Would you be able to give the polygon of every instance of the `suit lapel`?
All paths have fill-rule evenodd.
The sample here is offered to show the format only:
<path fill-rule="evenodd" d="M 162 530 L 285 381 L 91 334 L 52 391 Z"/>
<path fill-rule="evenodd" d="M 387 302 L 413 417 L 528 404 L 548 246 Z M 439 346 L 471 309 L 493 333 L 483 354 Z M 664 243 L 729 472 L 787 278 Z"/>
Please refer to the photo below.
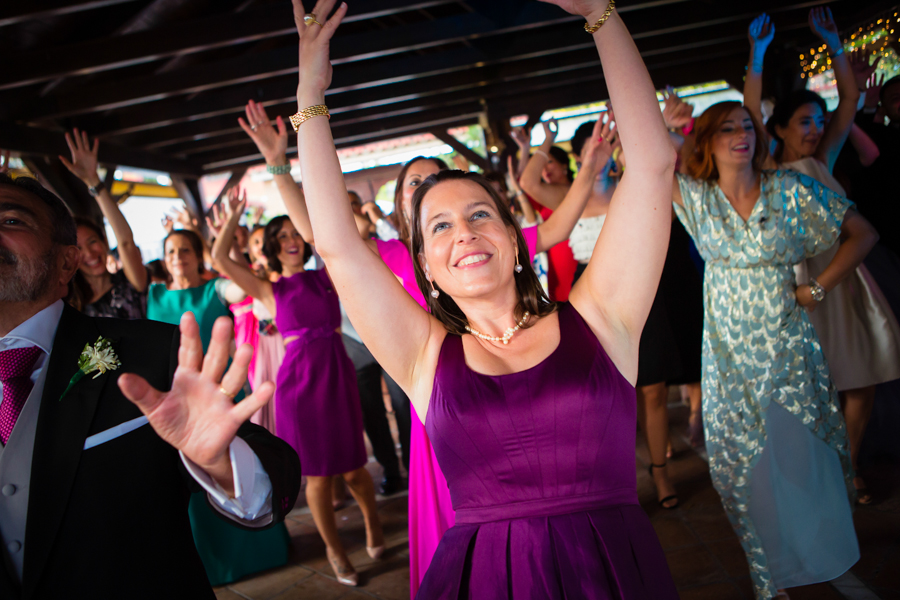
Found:
<path fill-rule="evenodd" d="M 42 396 L 35 436 L 24 549 L 25 553 L 23 571 L 22 596 L 25 600 L 32 595 L 44 569 L 67 506 L 85 440 L 88 435 L 101 393 L 108 379 L 108 374 L 94 379 L 89 375 L 82 378 L 61 401 L 60 397 L 78 368 L 78 359 L 86 343 L 94 344 L 100 334 L 91 319 L 66 306 L 61 317 L 48 364 L 48 371 Z"/>

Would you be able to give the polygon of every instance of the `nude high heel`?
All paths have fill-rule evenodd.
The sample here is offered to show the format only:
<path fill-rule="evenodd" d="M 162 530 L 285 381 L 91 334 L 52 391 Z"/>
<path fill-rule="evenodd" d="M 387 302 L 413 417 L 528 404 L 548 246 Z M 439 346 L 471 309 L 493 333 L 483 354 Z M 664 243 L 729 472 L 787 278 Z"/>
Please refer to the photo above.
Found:
<path fill-rule="evenodd" d="M 372 547 L 366 546 L 366 550 L 368 554 L 373 560 L 377 560 L 381 559 L 386 549 L 386 545 L 380 545 L 382 546 Z"/>
<path fill-rule="evenodd" d="M 337 557 L 333 557 L 330 551 L 326 550 L 327 558 L 334 572 L 338 582 L 346 586 L 354 587 L 358 586 L 358 574 L 352 567 L 348 568 L 340 566 L 337 561 Z"/>

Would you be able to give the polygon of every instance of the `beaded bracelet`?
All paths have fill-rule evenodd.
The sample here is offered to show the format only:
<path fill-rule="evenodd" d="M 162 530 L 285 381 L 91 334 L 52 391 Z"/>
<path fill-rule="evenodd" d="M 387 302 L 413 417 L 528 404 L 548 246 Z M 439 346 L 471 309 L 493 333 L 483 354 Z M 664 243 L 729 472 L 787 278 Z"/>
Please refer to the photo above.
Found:
<path fill-rule="evenodd" d="M 301 124 L 312 117 L 319 116 L 327 116 L 330 120 L 330 114 L 326 105 L 322 104 L 305 108 L 290 117 L 290 121 L 294 130 L 298 131 Z"/>
<path fill-rule="evenodd" d="M 266 170 L 267 172 L 274 175 L 278 175 L 289 174 L 291 171 L 291 165 L 289 163 L 281 165 L 268 165 L 267 163 Z"/>

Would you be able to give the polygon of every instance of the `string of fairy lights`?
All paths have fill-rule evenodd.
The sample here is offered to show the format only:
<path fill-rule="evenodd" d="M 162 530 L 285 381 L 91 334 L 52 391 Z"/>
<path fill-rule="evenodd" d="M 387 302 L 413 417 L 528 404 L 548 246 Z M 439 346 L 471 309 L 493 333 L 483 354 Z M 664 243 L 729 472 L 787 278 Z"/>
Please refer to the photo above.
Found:
<path fill-rule="evenodd" d="M 896 9 L 886 13 L 867 25 L 859 27 L 844 38 L 844 52 L 859 51 L 865 52 L 870 57 L 880 55 L 883 59 L 878 71 L 897 71 L 900 67 L 900 57 L 893 46 L 897 43 L 898 37 L 895 31 L 900 28 L 900 15 Z M 801 78 L 811 78 L 816 75 L 823 73 L 831 69 L 832 58 L 827 52 L 827 46 L 823 44 L 816 48 L 810 48 L 808 53 L 804 52 L 799 55 L 801 67 Z"/>

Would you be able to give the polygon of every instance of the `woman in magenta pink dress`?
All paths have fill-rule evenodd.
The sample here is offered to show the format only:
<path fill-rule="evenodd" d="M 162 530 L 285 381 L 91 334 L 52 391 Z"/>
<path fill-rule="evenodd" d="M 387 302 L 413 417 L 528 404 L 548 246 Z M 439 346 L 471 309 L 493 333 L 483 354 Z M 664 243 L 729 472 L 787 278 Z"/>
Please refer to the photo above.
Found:
<path fill-rule="evenodd" d="M 357 585 L 358 578 L 338 535 L 332 503 L 332 477 L 341 476 L 360 506 L 365 522 L 367 552 L 373 558 L 380 558 L 384 551 L 384 540 L 376 503 L 373 481 L 365 468 L 367 458 L 363 436 L 362 415 L 354 369 L 337 332 L 340 322 L 338 299 L 325 269 L 306 270 L 305 265 L 312 253 L 287 216 L 276 217 L 266 225 L 264 251 L 271 269 L 283 275 L 275 282 L 262 279 L 228 255 L 246 200 L 229 197 L 226 206 L 228 217 L 213 246 L 213 256 L 222 271 L 248 295 L 262 302 L 274 317 L 284 338 L 285 360 L 278 373 L 275 406 L 276 433 L 297 451 L 307 480 L 306 497 L 317 528 L 326 546 L 327 557 L 339 582 L 351 586 Z"/>
<path fill-rule="evenodd" d="M 422 420 L 415 414 L 410 427 L 409 501 L 410 578 L 411 598 L 415 596 L 443 535 L 456 522 L 446 478 L 441 470 Z M 425 179 L 447 168 L 442 160 L 417 156 L 405 164 L 398 175 L 395 190 L 395 212 L 398 216 L 400 240 L 376 241 L 378 254 L 410 295 L 424 310 L 429 310 L 425 298 L 416 281 L 414 265 L 409 252 L 409 227 L 413 194 Z M 605 162 L 611 154 L 609 143 L 596 145 L 595 160 L 582 169 L 581 180 L 560 206 L 558 214 L 545 222 L 522 230 L 528 249 L 530 265 L 536 254 L 545 251 L 567 238 L 575 224 L 589 196 L 590 181 L 596 176 L 599 160 Z"/>
<path fill-rule="evenodd" d="M 635 398 L 639 340 L 661 273 L 667 247 L 674 159 L 651 81 L 624 24 L 601 1 L 579 0 L 580 11 L 592 23 L 607 21 L 594 35 L 619 121 L 620 136 L 635 156 L 612 201 L 608 219 L 592 261 L 563 308 L 550 303 L 530 265 L 528 245 L 507 204 L 482 176 L 447 170 L 427 178 L 413 196 L 410 225 L 412 256 L 417 284 L 431 311 L 422 311 L 390 270 L 358 237 L 327 119 L 311 116 L 298 126 L 298 150 L 316 246 L 342 294 L 343 304 L 368 349 L 406 392 L 431 435 L 456 511 L 456 523 L 443 536 L 419 591 L 418 598 L 581 597 L 596 599 L 677 598 L 659 542 L 637 501 L 634 461 Z M 302 111 L 323 105 L 331 74 L 328 52 L 331 37 L 348 9 L 343 3 L 324 25 L 303 26 L 303 4 L 293 0 L 300 41 L 298 106 Z M 330 15 L 336 0 L 320 0 L 313 10 L 319 15 Z M 547 374 L 549 366 L 557 371 L 548 386 L 531 374 Z M 306 207 L 285 203 L 292 218 Z"/>
<path fill-rule="evenodd" d="M 415 596 L 444 533 L 454 525 L 455 518 L 447 481 L 440 469 L 422 420 L 413 411 L 409 432 L 409 540 L 411 597 Z M 405 164 L 399 173 L 395 194 L 395 213 L 398 217 L 400 240 L 380 241 L 366 239 L 366 244 L 377 254 L 419 306 L 428 311 L 426 300 L 416 282 L 414 266 L 408 249 L 411 199 L 418 186 L 430 176 L 446 168 L 442 160 L 417 156 Z M 543 252 L 568 238 L 590 196 L 592 183 L 612 153 L 609 142 L 595 139 L 592 160 L 587 160 L 565 199 L 549 219 L 540 225 L 524 229 L 530 264 L 536 253 Z M 286 165 L 287 132 L 280 116 L 273 127 L 262 106 L 252 101 L 247 106 L 248 118 L 257 125 L 252 129 L 242 120 L 241 125 L 255 143 L 270 165 Z M 315 243 L 303 193 L 289 174 L 276 174 L 274 178 L 289 214 L 308 243 Z M 395 402 L 395 413 L 403 409 Z M 402 420 L 402 415 L 398 415 L 398 425 Z M 401 440 L 404 432 L 401 424 Z"/>

